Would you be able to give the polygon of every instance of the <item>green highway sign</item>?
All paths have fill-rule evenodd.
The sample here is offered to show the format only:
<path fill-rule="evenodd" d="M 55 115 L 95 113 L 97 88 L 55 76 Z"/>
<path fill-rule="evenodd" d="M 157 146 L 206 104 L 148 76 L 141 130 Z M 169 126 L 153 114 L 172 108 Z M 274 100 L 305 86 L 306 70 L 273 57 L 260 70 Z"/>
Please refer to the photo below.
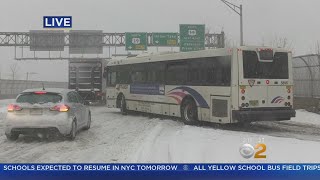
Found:
<path fill-rule="evenodd" d="M 155 46 L 177 46 L 178 44 L 178 33 L 152 33 L 152 44 Z"/>
<path fill-rule="evenodd" d="M 184 52 L 189 51 L 205 50 L 205 25 L 203 24 L 180 24 L 180 51 Z"/>
<path fill-rule="evenodd" d="M 204 43 L 200 42 L 180 42 L 180 51 L 185 52 L 189 51 L 193 51 L 204 50 L 205 48 L 205 47 Z"/>
<path fill-rule="evenodd" d="M 147 34 L 146 32 L 135 32 L 131 33 L 127 32 L 125 34 L 125 49 L 128 50 L 147 50 L 148 39 Z"/>

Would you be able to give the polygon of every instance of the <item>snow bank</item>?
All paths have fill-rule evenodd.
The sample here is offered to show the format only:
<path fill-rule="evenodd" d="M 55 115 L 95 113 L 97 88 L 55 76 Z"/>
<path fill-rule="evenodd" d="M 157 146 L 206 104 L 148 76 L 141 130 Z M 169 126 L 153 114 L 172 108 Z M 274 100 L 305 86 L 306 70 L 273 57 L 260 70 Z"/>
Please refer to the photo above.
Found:
<path fill-rule="evenodd" d="M 320 142 L 308 141 L 303 141 L 289 138 L 282 138 L 243 132 L 238 132 L 223 130 L 207 128 L 188 126 L 181 126 L 176 130 L 172 122 L 166 122 L 158 125 L 148 134 L 146 136 L 146 140 L 136 153 L 132 160 L 133 162 L 148 163 L 156 162 L 163 163 L 191 163 L 247 163 L 266 163 L 313 162 L 320 162 L 320 156 L 314 156 L 319 153 L 320 146 Z M 246 159 L 241 156 L 239 152 L 239 147 L 249 141 L 250 144 L 254 145 L 262 141 L 267 147 L 267 151 L 263 154 L 267 155 L 267 159 L 253 159 L 255 158 Z"/>
<path fill-rule="evenodd" d="M 296 117 L 291 119 L 290 121 L 295 122 L 306 124 L 314 125 L 319 126 L 320 126 L 320 116 L 317 114 L 309 112 L 305 110 L 297 110 Z"/>

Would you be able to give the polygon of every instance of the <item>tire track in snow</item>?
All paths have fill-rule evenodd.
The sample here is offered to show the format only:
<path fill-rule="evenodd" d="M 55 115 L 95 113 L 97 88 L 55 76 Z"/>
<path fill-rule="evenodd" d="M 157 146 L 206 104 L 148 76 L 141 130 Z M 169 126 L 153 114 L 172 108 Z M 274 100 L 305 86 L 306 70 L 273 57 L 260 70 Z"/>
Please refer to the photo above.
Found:
<path fill-rule="evenodd" d="M 169 163 L 173 162 L 173 155 L 171 154 L 172 144 L 171 142 L 177 132 L 178 131 L 184 127 L 185 125 L 179 122 L 168 120 L 158 120 L 158 124 L 143 135 L 141 142 L 142 142 L 140 147 L 135 155 L 132 160 L 134 162 L 141 162 L 145 163 L 158 162 L 164 162 Z"/>
<path fill-rule="evenodd" d="M 157 121 L 151 121 L 147 118 L 139 117 L 122 116 L 117 109 L 108 109 L 105 107 L 92 107 L 92 125 L 89 131 L 81 131 L 76 137 L 75 141 L 61 140 L 47 141 L 43 141 L 37 138 L 22 136 L 15 142 L 9 142 L 3 134 L 3 128 L 0 129 L 1 133 L 0 138 L 0 162 L 17 162 L 21 163 L 42 162 L 54 163 L 55 162 L 61 163 L 82 162 L 112 162 L 116 161 L 121 162 L 128 162 L 132 154 L 136 151 L 138 144 L 135 144 L 137 138 L 146 131 L 152 128 Z"/>

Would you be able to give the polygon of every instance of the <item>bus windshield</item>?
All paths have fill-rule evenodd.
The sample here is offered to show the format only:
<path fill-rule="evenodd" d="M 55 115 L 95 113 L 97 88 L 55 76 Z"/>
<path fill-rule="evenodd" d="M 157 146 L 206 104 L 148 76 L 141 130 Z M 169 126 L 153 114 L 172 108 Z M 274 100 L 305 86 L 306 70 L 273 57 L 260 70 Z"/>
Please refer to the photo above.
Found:
<path fill-rule="evenodd" d="M 275 53 L 272 60 L 264 62 L 265 61 L 259 61 L 258 56 L 256 51 L 243 51 L 243 64 L 244 78 L 266 79 L 288 79 L 288 53 L 284 52 L 275 52 Z"/>

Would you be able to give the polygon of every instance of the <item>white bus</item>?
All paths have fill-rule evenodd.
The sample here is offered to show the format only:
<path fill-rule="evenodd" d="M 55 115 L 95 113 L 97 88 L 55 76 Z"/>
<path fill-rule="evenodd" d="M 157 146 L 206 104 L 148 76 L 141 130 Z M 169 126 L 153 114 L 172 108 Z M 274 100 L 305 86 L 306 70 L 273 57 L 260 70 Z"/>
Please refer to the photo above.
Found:
<path fill-rule="evenodd" d="M 112 60 L 107 65 L 107 89 L 106 91 L 107 107 L 112 108 L 120 108 L 122 113 L 130 111 L 135 111 L 179 117 L 187 124 L 194 124 L 200 121 L 205 121 L 217 123 L 245 123 L 255 121 L 271 121 L 288 120 L 292 117 L 295 117 L 295 111 L 293 108 L 293 86 L 292 73 L 291 52 L 281 48 L 251 47 L 243 46 L 238 48 L 232 48 L 214 49 L 198 51 L 155 55 L 140 57 L 129 58 L 121 60 Z"/>

